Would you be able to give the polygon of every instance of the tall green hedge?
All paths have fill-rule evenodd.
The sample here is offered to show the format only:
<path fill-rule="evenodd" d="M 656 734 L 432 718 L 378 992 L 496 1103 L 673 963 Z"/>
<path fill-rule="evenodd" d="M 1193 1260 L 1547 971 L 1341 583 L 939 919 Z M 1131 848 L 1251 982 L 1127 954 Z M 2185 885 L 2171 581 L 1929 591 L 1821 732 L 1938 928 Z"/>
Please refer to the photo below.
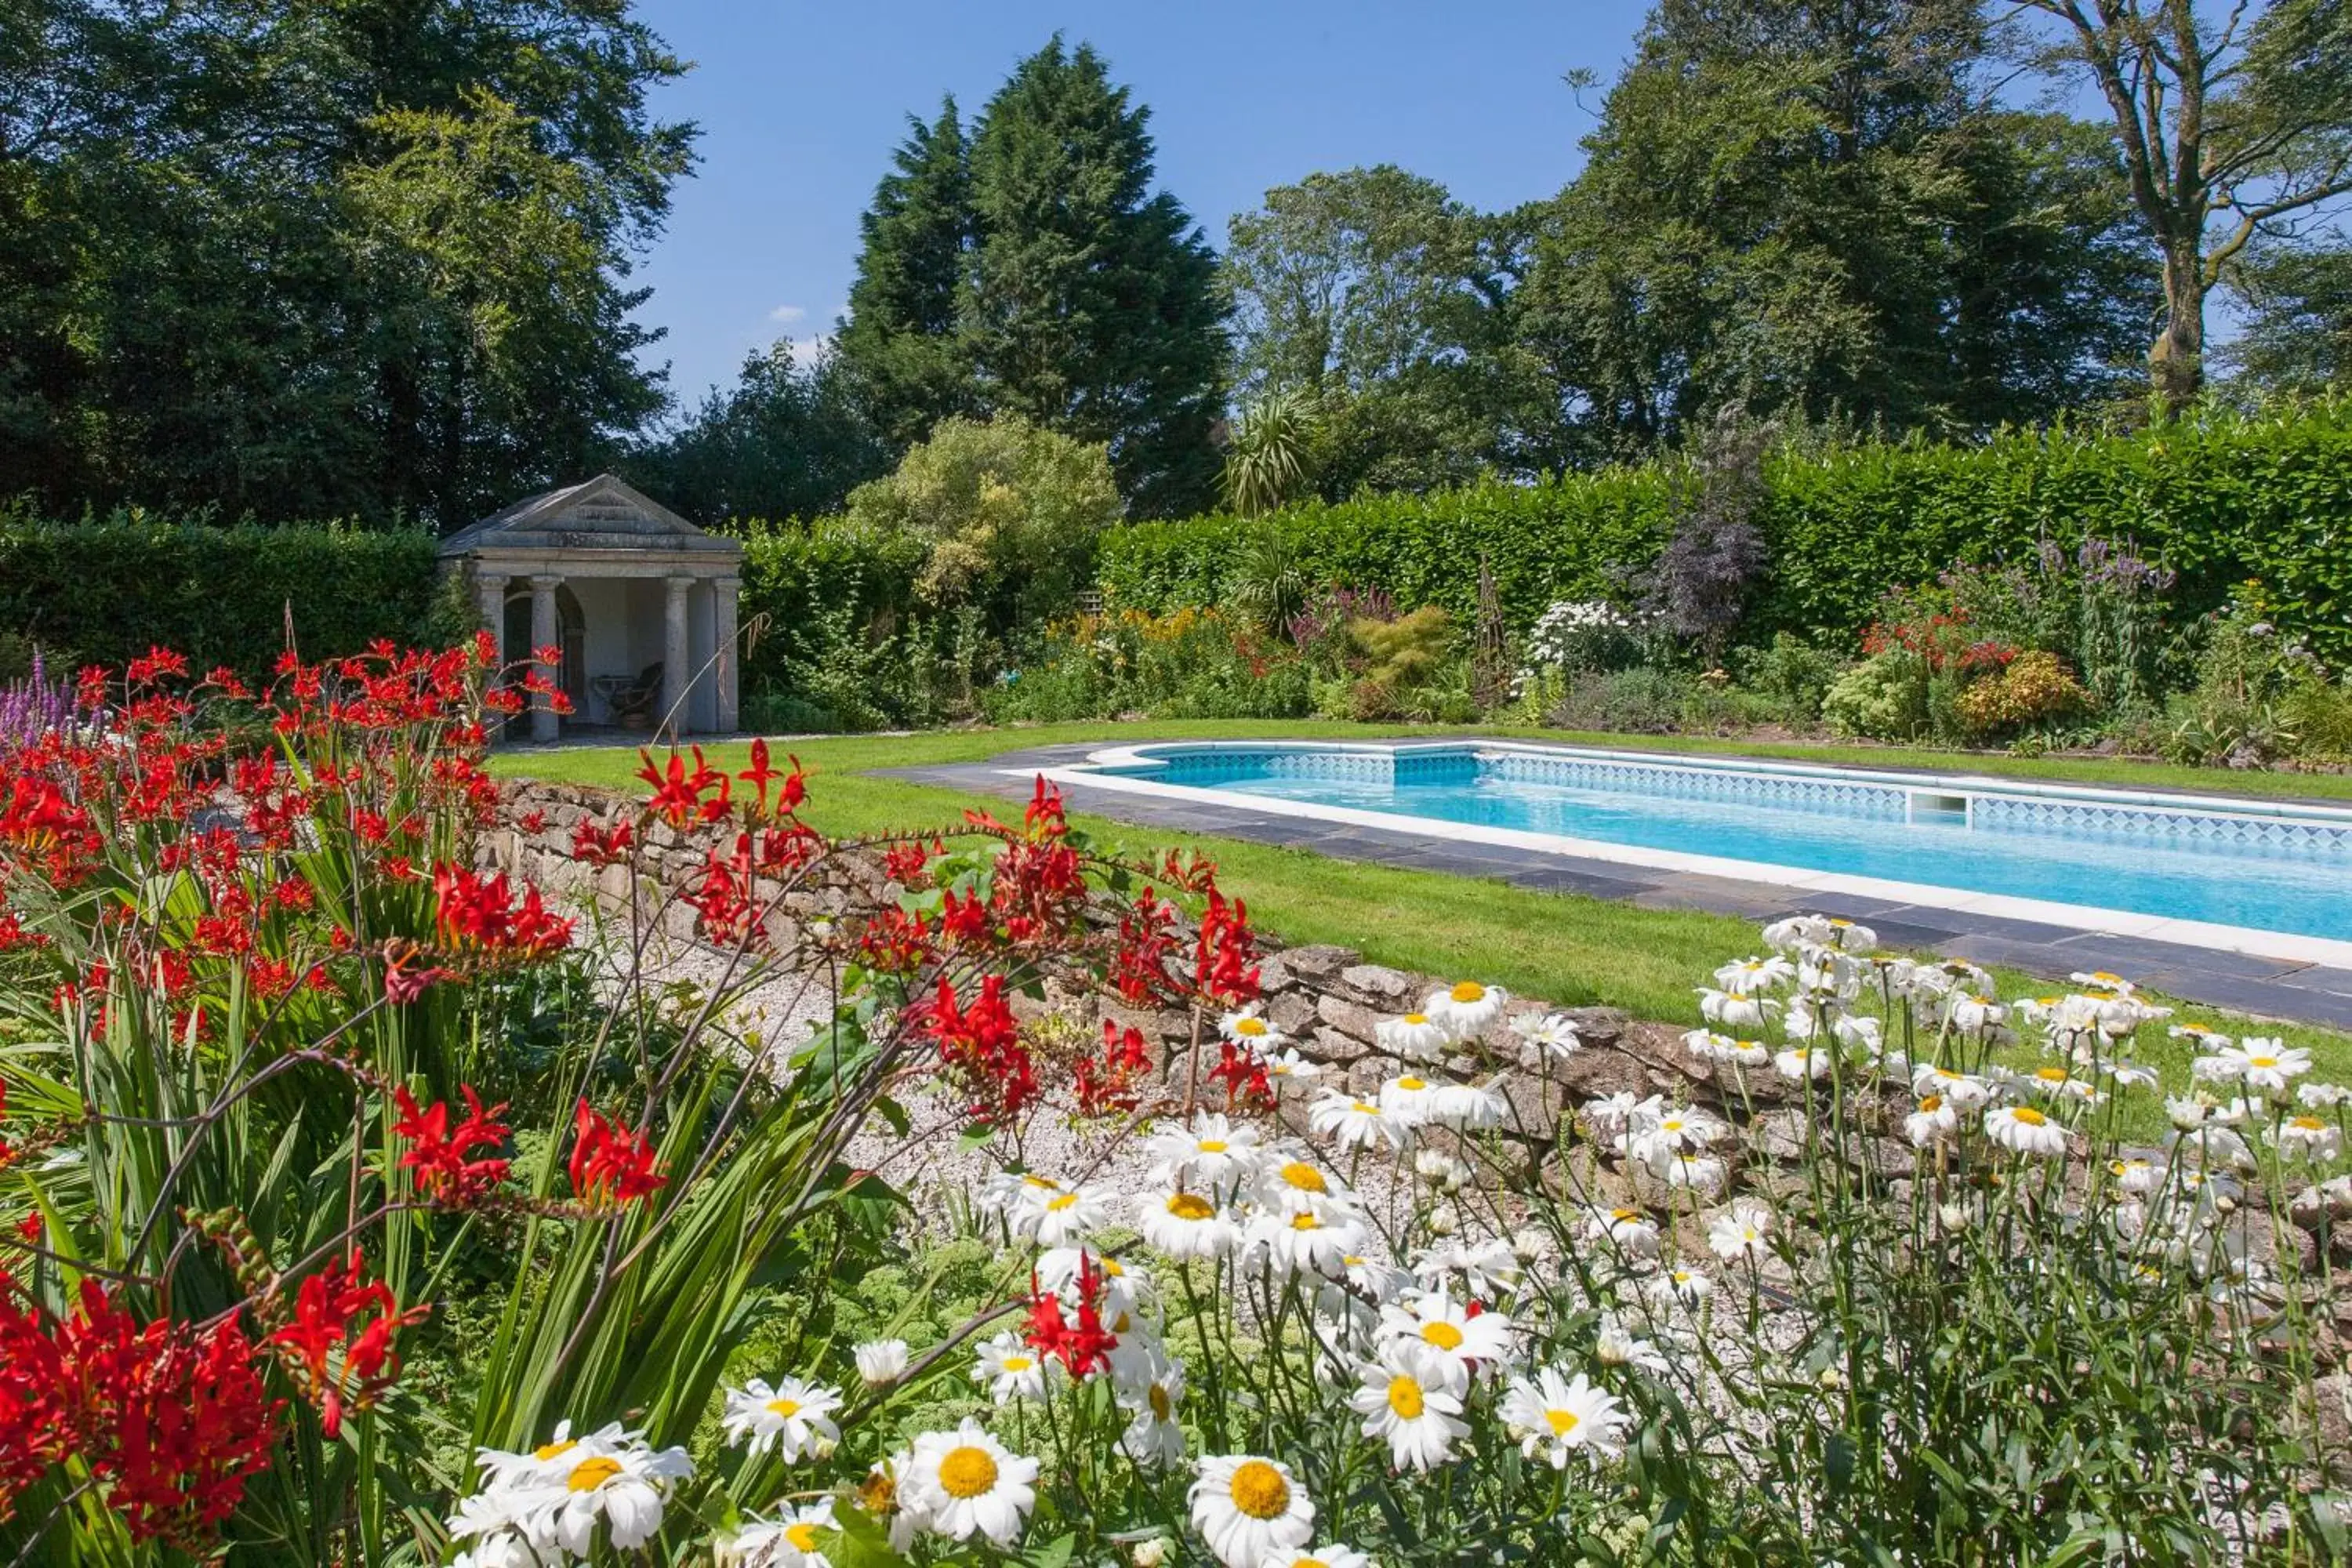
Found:
<path fill-rule="evenodd" d="M 1926 581 L 1953 561 L 2021 557 L 2045 536 L 2069 548 L 2087 535 L 2130 542 L 2180 574 L 2175 602 L 2184 616 L 2203 612 L 2246 577 L 2261 578 L 2315 644 L 2338 661 L 2352 658 L 2352 402 L 2334 401 L 2256 417 L 2221 413 L 2137 434 L 2014 433 L 1974 447 L 1876 444 L 1771 461 L 1762 521 L 1772 560 L 1742 639 L 1758 640 L 1783 628 L 1830 640 L 1852 637 L 1888 586 Z M 1491 482 L 1463 490 L 1301 507 L 1255 522 L 1226 517 L 1126 526 L 1104 541 L 1100 583 L 1109 602 L 1157 611 L 1223 602 L 1245 563 L 1244 542 L 1266 522 L 1288 534 L 1311 572 L 1328 581 L 1390 590 L 1408 607 L 1432 602 L 1465 616 L 1475 608 L 1479 556 L 1491 560 L 1507 616 L 1523 629 L 1554 599 L 1591 596 L 1651 563 L 1669 532 L 1670 475 L 1654 466 L 1581 474 L 1527 486 Z"/>
<path fill-rule="evenodd" d="M 200 669 L 224 664 L 249 675 L 266 672 L 286 645 L 289 625 L 305 658 L 355 653 L 377 637 L 408 641 L 424 635 L 435 589 L 436 539 L 421 531 L 364 531 L 333 525 L 222 526 L 127 513 L 80 522 L 59 522 L 0 512 L 0 631 L 38 642 L 61 662 L 119 665 L 157 645 L 184 652 Z"/>
<path fill-rule="evenodd" d="M 924 545 L 908 534 L 884 534 L 833 518 L 804 525 L 752 523 L 746 533 L 740 616 L 749 638 L 744 664 L 746 691 L 770 684 L 789 689 L 793 684 L 789 668 L 797 656 L 823 635 L 817 628 L 828 615 L 847 608 L 849 623 L 861 633 L 885 633 L 900 628 L 915 603 L 914 584 L 924 563 Z"/>

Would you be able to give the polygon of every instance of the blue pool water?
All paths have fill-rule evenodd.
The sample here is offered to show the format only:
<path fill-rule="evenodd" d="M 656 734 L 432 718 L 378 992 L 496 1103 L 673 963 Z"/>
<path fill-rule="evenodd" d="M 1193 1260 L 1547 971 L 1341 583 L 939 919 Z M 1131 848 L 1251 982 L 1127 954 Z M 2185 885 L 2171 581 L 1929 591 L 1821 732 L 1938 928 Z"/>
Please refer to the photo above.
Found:
<path fill-rule="evenodd" d="M 1902 785 L 1848 785 L 1856 776 L 1807 769 L 1759 779 L 1706 768 L 1630 767 L 1463 752 L 1388 758 L 1307 747 L 1284 751 L 1187 750 L 1149 747 L 1159 765 L 1111 770 L 1159 782 L 1366 810 L 2323 937 L 2352 940 L 2352 822 L 2244 826 L 2225 809 L 2153 828 L 2144 813 L 2102 810 L 2098 803 L 1978 802 L 1975 819 L 1907 809 Z"/>

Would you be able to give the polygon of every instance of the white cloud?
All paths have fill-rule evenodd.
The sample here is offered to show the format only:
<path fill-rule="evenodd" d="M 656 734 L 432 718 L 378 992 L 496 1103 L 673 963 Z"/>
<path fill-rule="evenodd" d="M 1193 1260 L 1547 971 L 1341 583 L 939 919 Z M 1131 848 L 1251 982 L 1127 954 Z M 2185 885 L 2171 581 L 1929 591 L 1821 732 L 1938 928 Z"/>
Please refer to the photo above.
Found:
<path fill-rule="evenodd" d="M 819 358 L 832 352 L 834 339 L 831 333 L 820 333 L 810 337 L 790 339 L 790 344 L 793 361 L 796 365 L 806 366 L 812 364 Z"/>
<path fill-rule="evenodd" d="M 789 304 L 782 304 L 769 311 L 769 320 L 779 323 L 791 324 L 799 322 L 806 319 L 808 312 L 804 307 Z"/>

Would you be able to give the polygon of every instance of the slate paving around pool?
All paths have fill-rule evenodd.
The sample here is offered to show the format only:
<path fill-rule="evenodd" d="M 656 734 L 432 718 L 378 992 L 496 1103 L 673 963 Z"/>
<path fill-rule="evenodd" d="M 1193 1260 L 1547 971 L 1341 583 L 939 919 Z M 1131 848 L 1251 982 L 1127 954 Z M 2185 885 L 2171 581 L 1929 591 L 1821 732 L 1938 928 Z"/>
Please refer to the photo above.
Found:
<path fill-rule="evenodd" d="M 1077 809 L 1140 826 L 1224 837 L 1352 859 L 1495 879 L 1529 889 L 1615 900 L 1654 910 L 1695 910 L 1762 921 L 1801 910 L 1855 920 L 1870 924 L 1888 946 L 2013 967 L 2053 980 L 2086 969 L 2116 972 L 2172 996 L 2263 1016 L 2352 1029 L 2352 970 L 2241 954 L 1985 914 L 1825 893 L 1791 902 L 1790 890 L 1767 883 L 1640 868 L 1565 854 L 1450 841 L 1417 833 L 1255 813 L 1227 805 L 1096 789 L 1072 780 L 1064 790 Z M 1031 773 L 1083 763 L 1104 742 L 1032 747 L 973 763 L 877 771 L 881 776 L 1018 800 L 1031 795 Z"/>

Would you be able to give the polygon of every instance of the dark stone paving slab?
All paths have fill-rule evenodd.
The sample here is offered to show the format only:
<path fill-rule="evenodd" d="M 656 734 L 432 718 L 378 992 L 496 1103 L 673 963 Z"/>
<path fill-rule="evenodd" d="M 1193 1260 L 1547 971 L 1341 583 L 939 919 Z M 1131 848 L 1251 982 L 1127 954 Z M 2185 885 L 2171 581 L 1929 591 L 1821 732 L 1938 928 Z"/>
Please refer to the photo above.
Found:
<path fill-rule="evenodd" d="M 1582 857 L 1444 839 L 1406 831 L 1254 812 L 1222 805 L 1077 786 L 1069 790 L 1080 810 L 1149 827 L 1225 837 L 1332 857 L 1502 881 L 1536 890 L 1612 900 L 1654 910 L 1693 910 L 1760 921 L 1803 910 L 1856 920 L 1874 927 L 1887 946 L 2014 968 L 2053 982 L 2080 970 L 2110 969 L 2165 994 L 2263 1016 L 2352 1028 L 2352 970 L 2306 965 L 2004 917 L 1717 877 L 1633 867 Z M 1028 772 L 1082 761 L 1098 742 L 1014 752 L 983 763 L 878 770 L 885 777 L 1025 800 L 1032 788 Z"/>

